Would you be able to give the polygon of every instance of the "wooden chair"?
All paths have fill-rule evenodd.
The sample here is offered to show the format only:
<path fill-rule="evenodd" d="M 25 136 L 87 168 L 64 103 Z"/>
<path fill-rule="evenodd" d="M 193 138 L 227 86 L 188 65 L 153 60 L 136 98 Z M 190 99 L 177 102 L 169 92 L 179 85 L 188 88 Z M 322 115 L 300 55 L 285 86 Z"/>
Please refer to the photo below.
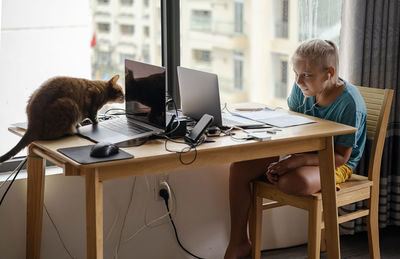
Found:
<path fill-rule="evenodd" d="M 340 184 L 341 190 L 337 192 L 337 207 L 363 200 L 367 200 L 367 205 L 368 209 L 359 210 L 345 215 L 339 216 L 338 220 L 339 224 L 361 217 L 367 216 L 367 222 L 370 258 L 380 258 L 379 243 L 378 212 L 380 171 L 383 148 L 385 139 L 388 120 L 393 96 L 393 90 L 387 89 L 378 89 L 363 87 L 358 87 L 367 107 L 367 138 L 373 138 L 372 150 L 369 159 L 368 177 L 354 174 L 347 182 Z M 309 211 L 308 228 L 308 258 L 320 258 L 321 245 L 321 231 L 323 235 L 324 224 L 322 214 L 322 198 L 320 192 L 306 196 L 297 196 L 286 194 L 280 191 L 272 184 L 262 181 L 254 181 L 252 188 L 253 192 L 252 205 L 250 216 L 250 237 L 252 244 L 252 258 L 260 258 L 261 243 L 262 213 L 263 210 L 285 205 L 289 205 Z M 272 201 L 263 205 L 263 197 Z"/>

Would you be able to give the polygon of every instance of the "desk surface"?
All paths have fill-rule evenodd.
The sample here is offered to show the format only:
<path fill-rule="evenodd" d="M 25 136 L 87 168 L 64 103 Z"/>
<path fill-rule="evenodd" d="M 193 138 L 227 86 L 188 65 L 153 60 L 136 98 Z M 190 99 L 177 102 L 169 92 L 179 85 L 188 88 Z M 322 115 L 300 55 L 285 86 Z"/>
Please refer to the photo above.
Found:
<path fill-rule="evenodd" d="M 60 166 L 64 167 L 65 175 L 84 175 L 87 169 L 97 168 L 100 173 L 100 178 L 103 180 L 123 176 L 123 170 L 115 170 L 116 167 L 120 167 L 119 169 L 136 167 L 136 175 L 148 174 L 151 169 L 151 173 L 158 173 L 187 168 L 223 163 L 247 160 L 278 155 L 284 153 L 288 153 L 305 152 L 310 145 L 309 151 L 316 150 L 315 146 L 319 140 L 327 136 L 333 136 L 351 133 L 356 131 L 355 128 L 334 122 L 311 117 L 316 123 L 284 128 L 276 133 L 271 135 L 271 139 L 266 141 L 261 142 L 252 140 L 244 141 L 236 141 L 228 136 L 213 138 L 215 143 L 204 143 L 197 148 L 197 158 L 191 165 L 184 165 L 179 162 L 178 154 L 166 151 L 165 146 L 165 140 L 161 139 L 148 141 L 145 145 L 134 147 L 121 148 L 125 151 L 134 155 L 132 159 L 82 165 L 59 153 L 56 149 L 69 147 L 93 144 L 94 143 L 78 136 L 72 136 L 52 141 L 36 141 L 32 144 L 34 152 Z M 174 142 L 168 141 L 168 148 L 174 150 L 181 150 L 185 145 L 173 143 Z M 193 158 L 195 150 L 193 150 L 182 156 L 183 161 L 189 161 Z M 9 129 L 15 133 L 23 134 L 23 131 L 13 128 Z M 157 160 L 157 165 L 152 164 L 149 168 L 145 166 Z M 325 142 L 321 141 L 321 149 L 324 148 Z M 289 143 L 285 148 L 284 142 Z M 242 152 L 244 148 L 247 152 Z M 301 146 L 301 149 L 295 148 Z"/>

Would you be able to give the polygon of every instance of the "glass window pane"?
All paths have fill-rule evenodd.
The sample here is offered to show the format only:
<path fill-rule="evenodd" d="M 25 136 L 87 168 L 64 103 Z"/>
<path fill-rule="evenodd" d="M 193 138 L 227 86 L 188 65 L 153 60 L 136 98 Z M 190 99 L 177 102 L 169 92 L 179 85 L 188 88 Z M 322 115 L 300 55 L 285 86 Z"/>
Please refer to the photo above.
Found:
<path fill-rule="evenodd" d="M 3 141 L 0 150 L 1 155 L 8 151 L 21 139 L 6 130 L 11 123 L 27 121 L 25 110 L 27 101 L 32 92 L 48 79 L 59 75 L 85 78 L 106 80 L 115 74 L 121 75 L 119 82 L 123 86 L 124 78 L 124 63 L 125 57 L 161 66 L 161 16 L 160 1 L 106 0 L 80 0 L 60 1 L 44 0 L 40 1 L 20 0 L 3 0 L 1 4 L 2 10 L 1 22 L 0 77 L 1 92 L 0 97 L 0 106 L 2 118 L 0 122 L 0 135 Z"/>
<path fill-rule="evenodd" d="M 235 0 L 235 11 L 234 9 L 235 15 L 234 19 L 235 24 L 233 25 L 235 25 L 234 29 L 236 33 L 243 33 L 243 0 Z"/>
<path fill-rule="evenodd" d="M 290 57 L 300 42 L 306 39 L 314 38 L 331 39 L 338 45 L 341 22 L 341 10 L 342 0 L 272 0 L 268 1 L 250 0 L 181 0 L 180 14 L 181 50 L 181 65 L 187 67 L 218 74 L 221 103 L 227 102 L 231 103 L 252 101 L 265 103 L 275 106 L 281 106 L 286 107 L 286 98 L 289 93 L 294 81 L 294 77 L 291 66 Z"/>

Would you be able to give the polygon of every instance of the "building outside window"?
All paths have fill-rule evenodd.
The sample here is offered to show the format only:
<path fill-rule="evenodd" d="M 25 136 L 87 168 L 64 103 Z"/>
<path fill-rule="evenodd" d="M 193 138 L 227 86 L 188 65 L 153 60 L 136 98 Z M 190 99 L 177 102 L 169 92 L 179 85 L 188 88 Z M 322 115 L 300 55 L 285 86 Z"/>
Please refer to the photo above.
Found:
<path fill-rule="evenodd" d="M 142 58 L 144 62 L 149 63 L 150 61 L 150 46 L 148 44 L 144 44 L 142 47 Z"/>
<path fill-rule="evenodd" d="M 198 62 L 205 62 L 207 63 L 211 62 L 211 52 L 207 50 L 194 49 L 193 52 L 193 58 Z"/>
<path fill-rule="evenodd" d="M 126 6 L 132 6 L 133 4 L 133 0 L 120 0 L 121 5 Z"/>
<path fill-rule="evenodd" d="M 145 38 L 148 38 L 150 35 L 150 30 L 149 26 L 144 26 L 143 29 L 143 33 Z"/>
<path fill-rule="evenodd" d="M 136 60 L 136 55 L 124 53 L 120 53 L 120 60 L 119 64 L 122 66 L 126 65 L 125 64 L 125 60 L 127 59 L 132 60 Z"/>
<path fill-rule="evenodd" d="M 207 10 L 192 10 L 191 15 L 191 28 L 192 30 L 203 31 L 211 31 L 212 20 L 211 11 Z"/>
<path fill-rule="evenodd" d="M 122 35 L 133 35 L 134 33 L 134 25 L 120 25 L 120 31 Z"/>
<path fill-rule="evenodd" d="M 93 26 L 96 39 L 95 44 L 92 43 L 93 57 L 102 56 L 107 52 L 110 59 L 108 71 L 97 63 L 100 58 L 92 58 L 91 66 L 93 70 L 92 74 L 95 79 L 102 79 L 114 74 L 121 74 L 121 83 L 124 79 L 124 59 L 128 58 L 157 65 L 161 65 L 161 26 L 161 10 L 160 1 L 155 1 L 153 5 L 148 1 L 143 0 L 139 1 L 129 0 L 110 0 L 111 8 L 105 8 L 99 5 L 93 4 L 91 11 L 93 18 Z M 143 14 L 143 8 L 133 8 L 130 12 L 125 8 L 122 14 L 118 7 L 124 7 L 133 6 L 134 4 L 147 9 Z M 118 28 L 119 33 L 111 33 L 111 27 Z M 99 26 L 98 24 L 105 24 L 106 20 L 108 25 L 103 25 Z M 150 34 L 150 30 L 158 33 Z"/>
<path fill-rule="evenodd" d="M 234 32 L 237 33 L 243 33 L 243 11 L 243 0 L 235 0 L 234 5 Z"/>
<path fill-rule="evenodd" d="M 243 52 L 239 51 L 234 51 L 234 89 L 237 90 L 243 90 Z"/>
<path fill-rule="evenodd" d="M 250 102 L 266 103 L 282 107 L 286 106 L 286 98 L 290 91 L 294 81 L 294 77 L 289 60 L 298 45 L 304 40 L 313 38 L 332 39 L 337 45 L 339 41 L 341 20 L 341 10 L 342 0 L 271 0 L 267 1 L 249 0 L 220 1 L 206 0 L 181 0 L 180 20 L 181 44 L 181 64 L 191 68 L 216 73 L 220 80 L 220 91 L 221 103 Z M 199 61 L 201 54 L 192 50 L 205 48 L 214 56 L 208 60 L 207 66 Z M 237 50 L 242 50 L 242 58 L 238 60 L 237 55 L 231 55 Z M 247 32 L 245 28 L 251 28 L 251 33 Z M 201 14 L 200 10 L 207 11 Z M 198 33 L 199 29 L 203 33 Z M 211 29 L 209 25 L 211 20 Z"/>
<path fill-rule="evenodd" d="M 273 13 L 274 25 L 274 31 L 275 37 L 280 38 L 288 38 L 289 20 L 289 0 L 275 0 L 273 1 L 274 7 Z"/>
<path fill-rule="evenodd" d="M 97 28 L 100 33 L 109 33 L 110 31 L 110 24 L 108 23 L 97 23 Z"/>

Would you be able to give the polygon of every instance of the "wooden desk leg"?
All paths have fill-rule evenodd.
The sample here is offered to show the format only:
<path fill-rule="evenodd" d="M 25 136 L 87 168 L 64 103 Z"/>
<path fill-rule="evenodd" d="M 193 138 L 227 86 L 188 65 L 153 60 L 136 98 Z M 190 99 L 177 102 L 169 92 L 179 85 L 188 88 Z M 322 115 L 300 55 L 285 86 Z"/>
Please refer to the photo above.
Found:
<path fill-rule="evenodd" d="M 86 220 L 87 242 L 87 258 L 90 259 L 94 258 L 101 259 L 103 258 L 103 185 L 99 178 L 97 169 L 85 171 L 86 175 Z"/>
<path fill-rule="evenodd" d="M 43 209 L 44 198 L 45 168 L 45 160 L 41 157 L 33 154 L 31 148 L 29 148 L 29 153 L 27 163 L 27 169 L 28 173 L 27 182 L 27 208 L 26 231 L 26 258 L 32 259 L 40 259 L 41 237 L 42 231 Z"/>
<path fill-rule="evenodd" d="M 319 151 L 320 170 L 321 188 L 322 197 L 323 203 L 323 212 L 325 223 L 325 229 L 327 245 L 328 258 L 340 258 L 340 244 L 339 239 L 338 214 L 338 210 L 336 204 L 336 190 L 334 170 L 334 150 L 333 137 L 326 137 L 326 149 Z"/>

